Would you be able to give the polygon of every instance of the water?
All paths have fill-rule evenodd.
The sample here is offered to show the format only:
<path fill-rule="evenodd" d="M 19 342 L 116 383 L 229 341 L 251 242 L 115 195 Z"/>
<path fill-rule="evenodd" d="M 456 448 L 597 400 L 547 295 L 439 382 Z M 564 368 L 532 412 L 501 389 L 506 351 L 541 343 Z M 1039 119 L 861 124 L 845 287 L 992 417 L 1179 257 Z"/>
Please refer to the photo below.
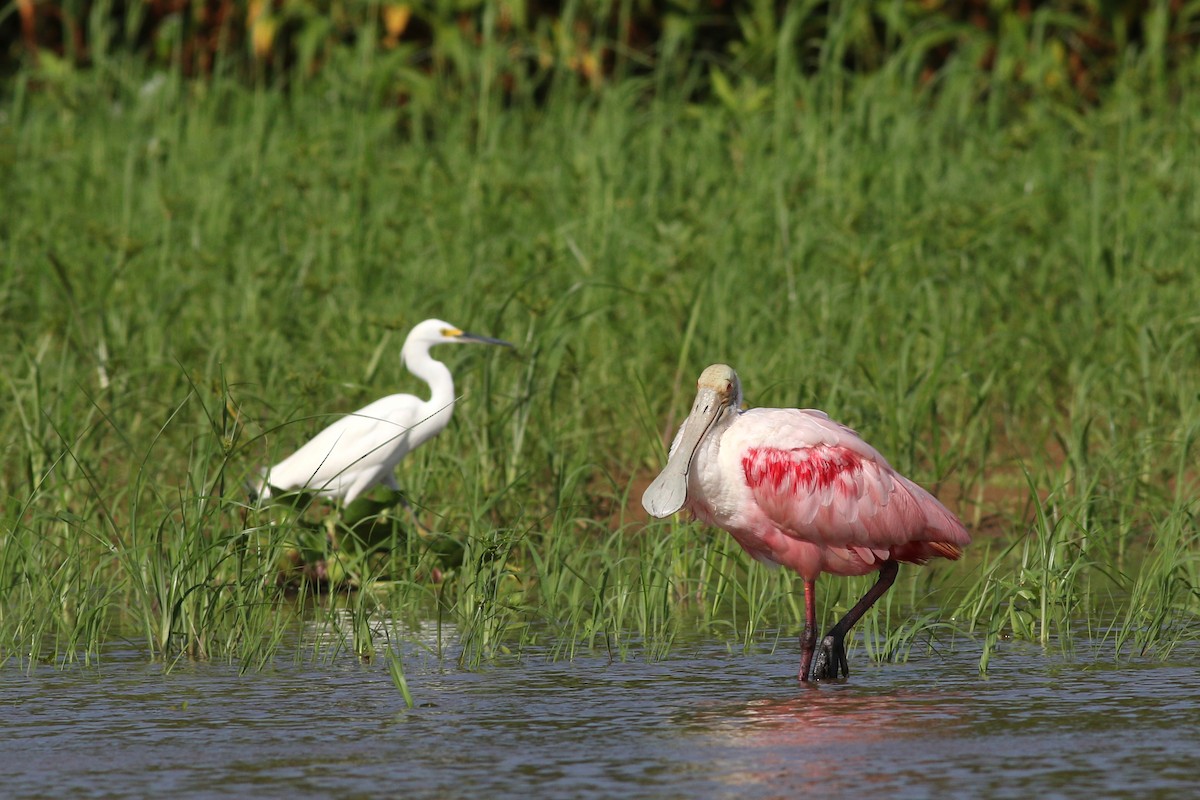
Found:
<path fill-rule="evenodd" d="M 851 654 L 851 681 L 806 689 L 795 682 L 796 648 L 782 644 L 776 653 L 732 654 L 716 643 L 678 649 L 665 662 L 584 660 L 551 663 L 537 657 L 471 672 L 409 652 L 405 662 L 416 707 L 408 710 L 381 660 L 317 666 L 288 664 L 244 676 L 228 665 L 183 663 L 168 673 L 133 651 L 109 651 L 98 668 L 0 670 L 0 795 L 7 797 L 283 796 L 528 797 L 550 798 L 863 796 L 910 797 L 1169 797 L 1193 794 L 1200 757 L 1200 676 L 1193 653 L 1180 651 L 1167 662 L 1149 659 L 1116 665 L 1095 660 L 1064 662 L 1026 644 L 1006 644 L 996 654 L 989 677 L 980 679 L 970 643 L 942 656 L 916 652 L 908 664 L 872 665 L 859 648 Z"/>

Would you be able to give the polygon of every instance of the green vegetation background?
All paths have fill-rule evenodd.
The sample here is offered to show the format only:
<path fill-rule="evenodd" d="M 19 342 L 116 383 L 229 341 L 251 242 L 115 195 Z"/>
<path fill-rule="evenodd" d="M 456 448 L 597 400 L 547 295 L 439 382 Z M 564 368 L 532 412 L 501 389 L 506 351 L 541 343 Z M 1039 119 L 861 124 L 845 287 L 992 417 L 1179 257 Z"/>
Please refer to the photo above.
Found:
<path fill-rule="evenodd" d="M 565 3 L 558 7 L 495 2 L 414 6 L 402 27 L 387 4 L 269 7 L 279 26 L 253 38 L 267 7 L 235 4 L 215 35 L 188 16 L 216 6 L 59 6 L 59 29 L 35 14 L 32 45 L 22 2 L 0 18 L 8 68 L 0 109 L 0 367 L 6 399 L 0 411 L 0 659 L 90 660 L 115 636 L 134 637 L 153 656 L 188 654 L 261 665 L 281 652 L 322 652 L 329 638 L 308 636 L 297 620 L 322 619 L 355 653 L 374 653 L 412 619 L 446 626 L 447 653 L 471 664 L 506 651 L 665 653 L 680 636 L 720 636 L 746 646 L 799 631 L 800 581 L 750 564 L 725 535 L 679 521 L 647 522 L 638 502 L 705 364 L 724 360 L 739 369 L 750 404 L 819 407 L 858 429 L 899 468 L 939 493 L 971 526 L 976 540 L 965 561 L 911 569 L 863 627 L 863 644 L 879 659 L 964 636 L 982 642 L 981 669 L 1007 635 L 1070 649 L 1079 636 L 1108 657 L 1160 653 L 1197 636 L 1200 605 L 1195 447 L 1200 415 L 1200 281 L 1194 263 L 1200 218 L 1195 8 L 1174 3 L 921 6 L 897 3 L 692 5 Z M 318 507 L 250 507 L 244 481 L 342 413 L 391 391 L 422 391 L 397 362 L 405 330 L 429 315 L 516 343 L 516 354 L 444 347 L 463 398 L 450 429 L 405 461 L 399 479 L 428 531 L 420 532 L 384 492 L 340 515 Z M 822 609 L 831 618 L 862 592 L 864 581 L 824 579 Z M 358 590 L 305 603 L 326 588 Z"/>

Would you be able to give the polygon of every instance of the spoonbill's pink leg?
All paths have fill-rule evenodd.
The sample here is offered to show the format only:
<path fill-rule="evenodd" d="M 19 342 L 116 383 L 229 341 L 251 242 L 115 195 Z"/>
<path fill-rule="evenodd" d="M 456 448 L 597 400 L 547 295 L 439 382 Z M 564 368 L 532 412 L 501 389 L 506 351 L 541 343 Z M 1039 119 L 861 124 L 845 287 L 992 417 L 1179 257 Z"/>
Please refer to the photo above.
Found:
<path fill-rule="evenodd" d="M 801 660 L 799 678 L 800 682 L 808 682 L 811 664 L 816 644 L 817 636 L 815 605 L 815 581 L 804 580 L 805 606 L 805 627 L 800 639 L 801 651 Z"/>
<path fill-rule="evenodd" d="M 839 678 L 839 669 L 843 677 L 849 677 L 849 670 L 845 652 L 844 639 L 849 630 L 881 596 L 887 592 L 894 582 L 898 571 L 898 562 L 889 559 L 880 567 L 878 580 L 844 617 L 828 631 L 816 653 L 811 675 L 812 681 L 831 680 Z"/>

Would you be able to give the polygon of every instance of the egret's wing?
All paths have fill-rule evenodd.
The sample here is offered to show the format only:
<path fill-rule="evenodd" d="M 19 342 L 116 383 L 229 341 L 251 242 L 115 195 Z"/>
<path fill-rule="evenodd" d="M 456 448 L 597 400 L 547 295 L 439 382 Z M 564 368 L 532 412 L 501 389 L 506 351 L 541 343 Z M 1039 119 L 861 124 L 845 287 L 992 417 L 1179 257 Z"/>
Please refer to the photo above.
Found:
<path fill-rule="evenodd" d="M 271 485 L 284 489 L 308 488 L 319 491 L 334 487 L 365 470 L 377 470 L 390 462 L 395 463 L 403 454 L 396 451 L 405 447 L 405 435 L 414 423 L 420 400 L 412 395 L 398 394 L 382 398 L 332 423 L 294 453 L 269 470 L 268 479 Z"/>

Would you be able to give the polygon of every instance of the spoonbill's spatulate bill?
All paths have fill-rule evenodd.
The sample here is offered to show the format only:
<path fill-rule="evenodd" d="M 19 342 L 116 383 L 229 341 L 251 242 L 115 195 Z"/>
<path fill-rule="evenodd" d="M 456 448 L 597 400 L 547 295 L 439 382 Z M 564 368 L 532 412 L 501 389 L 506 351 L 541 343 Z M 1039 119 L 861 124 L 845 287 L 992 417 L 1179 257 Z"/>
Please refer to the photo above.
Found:
<path fill-rule="evenodd" d="M 897 472 L 855 432 L 818 410 L 763 408 L 741 411 L 742 395 L 738 376 L 730 366 L 719 364 L 708 367 L 699 377 L 696 401 L 673 442 L 665 468 L 643 495 L 643 505 L 650 514 L 661 518 L 686 508 L 702 521 L 726 529 L 755 560 L 792 569 L 804 579 L 806 619 L 801 648 L 800 681 L 826 680 L 849 674 L 843 641 L 849 629 L 893 583 L 900 562 L 922 564 L 934 557 L 957 559 L 970 538 L 963 524 L 932 495 Z M 822 572 L 846 576 L 866 574 L 879 570 L 878 581 L 817 645 L 815 581 Z"/>
<path fill-rule="evenodd" d="M 452 376 L 448 368 L 430 355 L 431 346 L 453 343 L 479 343 L 512 347 L 508 342 L 465 332 L 443 320 L 430 319 L 417 324 L 407 337 L 401 351 L 401 359 L 412 374 L 428 383 L 432 394 L 428 401 L 405 393 L 385 397 L 341 418 L 323 430 L 293 454 L 265 471 L 257 492 L 260 497 L 269 498 L 273 491 L 305 490 L 350 503 L 361 494 L 381 483 L 398 491 L 394 469 L 407 454 L 442 431 L 451 419 L 456 399 Z"/>

